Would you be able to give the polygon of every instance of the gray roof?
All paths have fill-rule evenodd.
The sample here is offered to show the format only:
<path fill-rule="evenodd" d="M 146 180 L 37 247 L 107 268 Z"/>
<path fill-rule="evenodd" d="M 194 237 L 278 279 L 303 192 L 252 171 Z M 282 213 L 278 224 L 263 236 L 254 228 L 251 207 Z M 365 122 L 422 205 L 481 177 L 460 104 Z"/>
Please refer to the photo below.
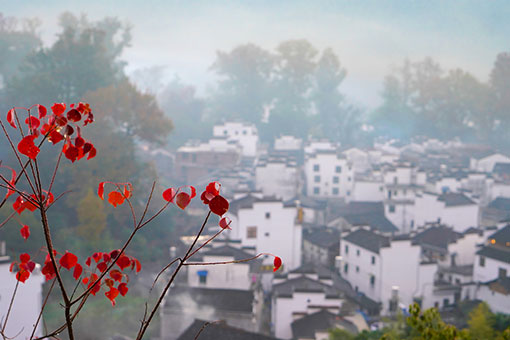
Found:
<path fill-rule="evenodd" d="M 252 291 L 239 290 L 233 289 L 203 288 L 179 286 L 171 289 L 165 303 L 165 308 L 173 309 L 181 306 L 182 297 L 189 298 L 195 302 L 198 306 L 214 308 L 218 310 L 241 313 L 252 313 L 254 296 Z"/>
<path fill-rule="evenodd" d="M 497 279 L 484 283 L 489 286 L 491 290 L 499 292 L 506 295 L 510 295 L 510 276 L 505 276 L 507 277 L 498 277 Z"/>
<path fill-rule="evenodd" d="M 318 227 L 316 228 L 308 228 L 303 230 L 303 239 L 313 244 L 322 248 L 327 248 L 334 247 L 338 245 L 340 240 L 340 232 L 336 229 L 324 227 Z"/>
<path fill-rule="evenodd" d="M 200 333 L 198 338 L 202 340 L 277 340 L 279 339 L 268 336 L 243 330 L 229 326 L 223 322 L 210 323 L 206 321 L 194 319 L 196 320 L 176 339 L 179 340 L 192 340 L 197 339 L 197 335 Z"/>
<path fill-rule="evenodd" d="M 237 214 L 238 210 L 243 209 L 248 209 L 252 208 L 254 203 L 261 202 L 283 202 L 275 197 L 267 197 L 259 198 L 249 194 L 248 195 L 238 199 L 231 201 L 230 204 L 229 211 L 232 213 Z M 295 202 L 285 202 L 284 207 L 296 207 Z"/>
<path fill-rule="evenodd" d="M 351 333 L 356 334 L 358 333 L 358 328 L 351 322 L 324 309 L 322 310 L 305 316 L 292 322 L 291 326 L 294 339 L 300 338 L 315 339 L 315 331 L 326 331 L 330 329 L 339 327 L 345 329 Z"/>
<path fill-rule="evenodd" d="M 368 213 L 364 214 L 348 215 L 344 216 L 344 218 L 348 223 L 354 226 L 369 226 L 374 229 L 378 230 L 385 233 L 393 233 L 398 231 L 397 227 L 385 217 L 383 213 Z"/>
<path fill-rule="evenodd" d="M 509 211 L 510 213 L 510 198 L 500 197 L 498 197 L 492 201 L 488 204 L 488 207 L 491 208 L 499 210 Z"/>
<path fill-rule="evenodd" d="M 326 267 L 322 265 L 318 265 L 309 262 L 304 264 L 297 268 L 296 268 L 289 272 L 294 274 L 298 273 L 299 274 L 316 274 L 321 279 L 332 279 L 332 275 L 333 273 Z"/>
<path fill-rule="evenodd" d="M 273 285 L 273 295 L 277 297 L 292 297 L 294 292 L 321 292 L 325 293 L 326 297 L 333 298 L 340 298 L 342 294 L 339 290 L 331 286 L 317 280 L 314 280 L 303 275 L 299 277 L 287 280 L 277 284 Z"/>
<path fill-rule="evenodd" d="M 472 205 L 477 204 L 465 195 L 461 193 L 445 193 L 438 196 L 438 200 L 444 202 L 447 207 L 453 206 Z"/>
<path fill-rule="evenodd" d="M 499 163 L 495 163 L 493 170 L 494 173 L 503 174 L 510 174 L 510 163 L 503 163 L 497 162 Z"/>
<path fill-rule="evenodd" d="M 508 250 L 503 249 L 491 246 L 485 246 L 476 253 L 478 255 L 494 259 L 503 262 L 510 263 L 510 249 Z"/>
<path fill-rule="evenodd" d="M 386 247 L 390 245 L 390 238 L 365 229 L 359 229 L 353 232 L 352 232 L 345 237 L 344 240 L 357 245 L 363 248 L 371 251 L 378 254 L 381 247 Z"/>
<path fill-rule="evenodd" d="M 413 237 L 413 241 L 418 244 L 422 246 L 427 246 L 443 250 L 446 250 L 449 244 L 456 242 L 463 235 L 457 232 L 456 232 L 451 228 L 442 225 L 440 226 L 432 226 L 417 234 Z"/>

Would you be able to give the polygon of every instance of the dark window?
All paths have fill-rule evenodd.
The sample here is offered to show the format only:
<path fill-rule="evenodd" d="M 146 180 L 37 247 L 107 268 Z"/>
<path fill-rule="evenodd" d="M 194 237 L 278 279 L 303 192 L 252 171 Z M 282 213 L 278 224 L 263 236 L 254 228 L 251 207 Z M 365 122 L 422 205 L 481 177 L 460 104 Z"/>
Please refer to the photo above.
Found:
<path fill-rule="evenodd" d="M 372 275 L 370 277 L 370 285 L 373 286 L 375 285 L 375 277 L 376 276 Z"/>
<path fill-rule="evenodd" d="M 445 298 L 444 300 L 443 298 L 443 307 L 448 307 L 449 305 L 449 299 Z"/>
<path fill-rule="evenodd" d="M 359 270 L 359 266 L 356 266 L 356 271 L 358 274 Z"/>
<path fill-rule="evenodd" d="M 359 248 L 356 252 L 357 256 L 360 256 L 360 251 Z"/>
<path fill-rule="evenodd" d="M 348 179 L 349 182 L 353 179 L 349 176 Z"/>
<path fill-rule="evenodd" d="M 245 130 L 243 130 L 243 135 L 247 135 L 247 131 Z"/>
<path fill-rule="evenodd" d="M 224 130 L 224 135 L 227 135 L 228 133 L 228 131 L 226 130 Z"/>
<path fill-rule="evenodd" d="M 460 279 L 456 278 L 455 281 L 456 284 L 458 285 L 462 284 L 461 283 Z"/>
<path fill-rule="evenodd" d="M 318 195 L 319 193 L 320 195 L 320 188 L 318 187 L 314 187 L 313 192 L 313 193 Z"/>
<path fill-rule="evenodd" d="M 506 278 L 507 274 L 507 270 L 503 268 L 499 268 L 498 273 L 498 277 L 502 278 Z"/>
<path fill-rule="evenodd" d="M 337 173 L 341 173 L 341 166 L 336 166 L 335 171 Z"/>
<path fill-rule="evenodd" d="M 398 184 L 398 178 L 396 177 L 394 177 L 393 182 L 394 184 Z"/>
<path fill-rule="evenodd" d="M 485 267 L 485 258 L 484 256 L 480 256 L 479 261 L 479 266 L 481 267 Z"/>
<path fill-rule="evenodd" d="M 439 308 L 439 302 L 435 302 L 434 305 L 435 308 Z"/>
<path fill-rule="evenodd" d="M 333 195 L 339 195 L 339 188 L 333 188 L 332 191 Z"/>
<path fill-rule="evenodd" d="M 333 179 L 333 183 L 337 184 L 338 182 L 339 184 L 339 177 L 338 176 L 334 176 Z"/>
<path fill-rule="evenodd" d="M 267 237 L 271 236 L 270 235 L 269 231 L 268 233 L 267 231 L 264 235 Z"/>
<path fill-rule="evenodd" d="M 268 219 L 270 219 L 271 215 L 270 212 L 266 212 L 265 214 L 265 218 Z"/>
<path fill-rule="evenodd" d="M 349 249 L 348 245 L 345 245 L 345 254 L 348 254 Z"/>
<path fill-rule="evenodd" d="M 351 192 L 348 190 L 346 194 L 348 195 L 346 196 L 350 196 Z"/>
<path fill-rule="evenodd" d="M 320 168 L 319 164 L 315 164 L 313 167 L 313 170 L 317 172 L 318 170 L 319 172 Z"/>
<path fill-rule="evenodd" d="M 376 258 L 375 260 L 375 256 L 372 256 L 371 259 L 371 263 L 374 264 L 375 264 Z"/>
<path fill-rule="evenodd" d="M 390 205 L 389 207 L 389 211 L 390 213 L 394 213 L 395 211 L 395 206 L 394 205 Z"/>
<path fill-rule="evenodd" d="M 344 273 L 346 273 L 347 275 L 348 271 L 348 267 L 349 269 L 348 263 L 345 263 L 344 266 Z"/>
<path fill-rule="evenodd" d="M 315 177 L 314 175 L 314 181 L 315 183 L 319 183 L 320 181 L 320 176 L 316 175 Z"/>
<path fill-rule="evenodd" d="M 255 226 L 249 226 L 251 227 L 247 227 L 247 238 L 256 238 L 257 236 L 257 227 Z"/>
<path fill-rule="evenodd" d="M 207 274 L 208 274 L 207 270 L 200 270 L 202 271 L 197 271 L 197 275 L 199 276 L 199 283 L 202 284 L 206 284 L 207 280 Z"/>

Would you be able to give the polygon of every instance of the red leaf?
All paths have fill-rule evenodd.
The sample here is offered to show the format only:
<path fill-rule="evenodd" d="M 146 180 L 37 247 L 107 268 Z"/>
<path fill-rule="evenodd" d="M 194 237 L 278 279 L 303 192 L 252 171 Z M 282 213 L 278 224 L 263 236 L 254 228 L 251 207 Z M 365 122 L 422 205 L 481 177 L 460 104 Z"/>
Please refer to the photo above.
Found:
<path fill-rule="evenodd" d="M 175 197 L 176 192 L 174 188 L 169 188 L 164 191 L 162 197 L 163 195 L 164 200 L 165 200 L 169 202 L 173 202 L 173 200 Z"/>
<path fill-rule="evenodd" d="M 26 253 L 22 253 L 21 255 L 20 253 L 20 259 L 21 263 L 28 263 L 26 262 L 30 261 L 30 255 Z"/>
<path fill-rule="evenodd" d="M 29 226 L 25 225 L 20 229 L 21 236 L 26 240 L 29 238 L 30 234 Z"/>
<path fill-rule="evenodd" d="M 35 159 L 40 151 L 40 150 L 34 143 L 34 139 L 37 137 L 33 135 L 29 135 L 25 137 L 18 143 L 18 151 L 24 155 L 32 159 Z"/>
<path fill-rule="evenodd" d="M 25 123 L 33 130 L 38 128 L 40 124 L 39 118 L 38 120 L 35 116 L 30 116 L 26 118 Z"/>
<path fill-rule="evenodd" d="M 35 268 L 35 263 L 32 261 L 28 261 L 26 264 L 26 270 L 27 268 L 30 272 L 34 272 L 33 271 Z"/>
<path fill-rule="evenodd" d="M 180 192 L 182 193 L 177 194 L 175 202 L 180 208 L 184 210 L 187 206 L 190 203 L 191 199 L 190 195 L 184 192 Z"/>
<path fill-rule="evenodd" d="M 16 279 L 21 282 L 24 283 L 29 278 L 30 274 L 31 273 L 27 270 L 21 269 L 16 275 Z"/>
<path fill-rule="evenodd" d="M 103 253 L 103 261 L 105 262 L 109 262 L 110 260 L 110 255 L 107 253 Z"/>
<path fill-rule="evenodd" d="M 41 271 L 44 276 L 45 274 L 45 277 L 47 281 L 50 280 L 56 276 L 55 270 L 53 265 L 51 261 L 47 262 L 46 262 Z"/>
<path fill-rule="evenodd" d="M 129 257 L 124 255 L 123 255 L 117 260 L 116 264 L 123 270 L 131 265 L 131 261 Z"/>
<path fill-rule="evenodd" d="M 110 271 L 110 277 L 116 281 L 121 282 L 123 277 L 123 275 L 120 271 L 115 269 Z"/>
<path fill-rule="evenodd" d="M 73 276 L 75 280 L 78 280 L 80 277 L 83 271 L 83 267 L 78 263 L 75 267 L 73 272 Z"/>
<path fill-rule="evenodd" d="M 121 295 L 121 296 L 125 296 L 127 293 L 129 289 L 128 288 L 126 283 L 121 283 L 120 285 L 119 283 L 118 289 Z"/>
<path fill-rule="evenodd" d="M 190 194 L 190 199 L 193 199 L 196 195 L 196 191 L 195 187 L 191 186 L 190 185 L 191 196 Z"/>
<path fill-rule="evenodd" d="M 226 217 L 223 217 L 219 222 L 219 226 L 223 229 L 231 229 L 230 226 L 230 225 L 232 221 Z"/>
<path fill-rule="evenodd" d="M 85 144 L 85 140 L 80 136 L 77 136 L 75 139 L 75 146 L 79 148 L 80 148 Z"/>
<path fill-rule="evenodd" d="M 107 268 L 107 264 L 105 262 L 101 262 L 97 264 L 98 271 L 99 270 L 102 274 Z"/>
<path fill-rule="evenodd" d="M 108 198 L 108 202 L 114 206 L 115 207 L 117 207 L 117 205 L 122 205 L 125 199 L 124 196 L 120 193 L 116 191 L 113 191 L 109 193 Z"/>
<path fill-rule="evenodd" d="M 111 259 L 115 259 L 119 256 L 120 252 L 120 250 L 116 249 L 117 250 L 112 250 L 109 255 L 110 255 Z"/>
<path fill-rule="evenodd" d="M 56 116 L 60 116 L 61 115 L 65 112 L 66 106 L 66 104 L 64 103 L 54 103 L 51 109 Z"/>
<path fill-rule="evenodd" d="M 67 125 L 65 129 L 65 134 L 69 136 L 70 136 L 74 133 L 74 129 L 71 125 Z"/>
<path fill-rule="evenodd" d="M 14 118 L 14 109 L 10 109 L 7 114 L 7 120 L 8 122 L 12 127 L 16 129 L 16 126 Z"/>
<path fill-rule="evenodd" d="M 65 268 L 69 270 L 74 267 L 77 263 L 78 259 L 77 256 L 71 253 L 66 251 L 66 253 L 61 257 L 59 261 L 60 265 Z"/>
<path fill-rule="evenodd" d="M 274 267 L 273 272 L 276 272 L 281 266 L 282 265 L 282 261 L 280 257 L 276 256 L 274 259 Z"/>
<path fill-rule="evenodd" d="M 51 133 L 50 131 L 49 139 L 54 145 L 60 142 L 64 138 L 58 131 L 54 130 L 53 129 Z"/>
<path fill-rule="evenodd" d="M 66 149 L 65 154 L 66 158 L 67 158 L 73 162 L 77 159 L 79 153 L 79 149 L 72 145 L 71 145 Z"/>
<path fill-rule="evenodd" d="M 81 120 L 81 115 L 79 111 L 75 109 L 71 109 L 71 110 L 67 112 L 67 119 L 70 121 L 77 122 Z"/>
<path fill-rule="evenodd" d="M 209 204 L 211 199 L 215 197 L 214 195 L 208 192 L 204 191 L 201 195 L 201 200 L 202 200 L 204 204 Z"/>
<path fill-rule="evenodd" d="M 83 151 L 85 154 L 89 152 L 93 147 L 94 146 L 90 143 L 86 142 L 83 147 Z"/>
<path fill-rule="evenodd" d="M 209 202 L 209 207 L 212 212 L 217 215 L 220 216 L 224 215 L 228 210 L 229 209 L 229 205 L 228 201 L 224 198 L 219 195 L 215 197 Z"/>
<path fill-rule="evenodd" d="M 219 182 L 213 181 L 215 182 L 210 182 L 207 186 L 205 191 L 214 195 L 215 196 L 219 195 L 220 191 L 221 185 Z"/>
<path fill-rule="evenodd" d="M 123 194 L 126 199 L 131 197 L 132 195 L 132 191 L 133 189 L 131 183 L 126 183 L 128 184 L 124 185 L 124 189 Z"/>
<path fill-rule="evenodd" d="M 100 184 L 99 182 L 98 191 L 98 195 L 103 201 L 104 199 L 104 188 L 105 182 L 101 182 Z"/>
<path fill-rule="evenodd" d="M 12 205 L 14 210 L 19 214 L 21 214 L 26 208 L 24 204 L 24 200 L 23 200 L 22 196 L 18 196 L 16 200 Z"/>
<path fill-rule="evenodd" d="M 61 127 L 62 127 L 66 126 L 68 122 L 67 120 L 68 119 L 63 116 L 59 116 L 55 118 L 55 123 Z"/>
<path fill-rule="evenodd" d="M 95 150 L 95 147 L 92 146 L 92 147 L 87 158 L 87 160 L 89 160 L 95 157 L 97 152 L 96 148 Z"/>
<path fill-rule="evenodd" d="M 92 257 L 96 263 L 100 260 L 101 260 L 102 256 L 103 253 L 99 252 L 97 252 L 93 254 Z"/>
<path fill-rule="evenodd" d="M 39 119 L 45 117 L 47 113 L 47 110 L 45 106 L 38 104 L 37 105 L 39 117 Z"/>
<path fill-rule="evenodd" d="M 115 299 L 119 294 L 119 290 L 113 287 L 110 287 L 110 290 L 106 292 L 105 291 L 105 295 L 111 302 L 113 307 L 114 305 L 115 307 Z"/>
<path fill-rule="evenodd" d="M 85 262 L 86 265 L 89 266 L 91 265 L 91 257 L 88 257 Z"/>
<path fill-rule="evenodd" d="M 137 273 L 141 271 L 141 266 L 142 268 L 141 264 L 138 259 L 133 259 L 134 263 L 135 261 L 136 273 Z"/>
<path fill-rule="evenodd" d="M 112 279 L 106 278 L 105 281 L 106 286 L 108 287 L 112 287 L 115 283 Z"/>

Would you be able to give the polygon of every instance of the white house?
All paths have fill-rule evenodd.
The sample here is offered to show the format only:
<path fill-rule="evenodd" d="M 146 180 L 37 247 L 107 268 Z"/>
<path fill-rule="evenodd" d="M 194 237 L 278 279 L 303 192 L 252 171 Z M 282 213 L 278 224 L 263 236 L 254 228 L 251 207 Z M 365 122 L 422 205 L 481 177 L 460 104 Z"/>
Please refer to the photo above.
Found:
<path fill-rule="evenodd" d="M 480 300 L 484 301 L 489 305 L 492 312 L 497 313 L 510 314 L 510 277 L 500 277 L 494 280 L 481 284 L 477 285 L 476 290 L 476 298 Z"/>
<path fill-rule="evenodd" d="M 313 313 L 322 310 L 327 310 L 335 314 L 339 312 L 343 302 L 343 295 L 340 291 L 329 284 L 308 276 L 299 274 L 296 276 L 290 277 L 285 281 L 273 284 L 273 290 L 271 314 L 274 335 L 278 338 L 285 339 L 291 339 L 293 335 L 291 325 L 293 321 L 305 315 Z"/>
<path fill-rule="evenodd" d="M 434 286 L 434 277 L 437 270 L 437 262 L 422 262 L 420 246 L 413 243 L 409 237 L 396 237 L 392 239 L 369 230 L 359 229 L 350 233 L 341 240 L 340 253 L 342 262 L 341 271 L 342 276 L 353 286 L 356 291 L 364 293 L 369 298 L 382 304 L 382 314 L 394 313 L 398 308 L 406 308 L 415 301 L 420 301 L 423 308 L 433 307 L 438 294 L 433 291 L 438 288 Z"/>
<path fill-rule="evenodd" d="M 191 287 L 214 288 L 224 288 L 244 290 L 250 290 L 257 281 L 257 273 L 260 266 L 260 261 L 254 260 L 248 262 L 234 263 L 227 265 L 218 265 L 210 266 L 205 263 L 218 262 L 224 262 L 247 259 L 253 257 L 253 254 L 227 244 L 228 245 L 216 246 L 202 250 L 192 258 L 192 262 L 204 262 L 203 266 L 199 265 L 187 266 L 188 285 Z"/>
<path fill-rule="evenodd" d="M 346 158 L 350 164 L 352 164 L 353 169 L 355 173 L 364 173 L 370 170 L 371 166 L 368 152 L 365 151 L 358 148 L 353 147 L 343 151 L 342 153 Z"/>
<path fill-rule="evenodd" d="M 479 206 L 472 200 L 462 193 L 454 193 L 448 192 L 440 195 L 428 192 L 424 192 L 416 196 L 414 208 L 414 224 L 418 226 L 422 226 L 428 223 L 439 222 L 453 227 L 455 231 L 462 232 L 473 226 L 478 226 L 479 222 Z"/>
<path fill-rule="evenodd" d="M 255 170 L 255 185 L 257 190 L 262 192 L 266 196 L 274 196 L 284 200 L 288 200 L 297 196 L 300 184 L 299 170 L 296 161 L 291 157 L 274 155 L 262 158 L 261 158 L 257 164 Z"/>
<path fill-rule="evenodd" d="M 213 128 L 213 137 L 226 137 L 230 141 L 234 141 L 238 142 L 242 149 L 242 155 L 246 157 L 255 157 L 257 154 L 257 150 L 259 139 L 257 130 L 254 124 L 249 123 L 233 122 L 226 122 L 220 125 L 215 125 Z"/>
<path fill-rule="evenodd" d="M 351 195 L 352 197 L 352 201 L 378 202 L 382 202 L 384 199 L 384 186 L 382 180 L 374 177 L 356 175 L 354 178 L 354 182 Z"/>
<path fill-rule="evenodd" d="M 273 197 L 257 197 L 248 195 L 230 202 L 230 208 L 228 215 L 232 220 L 231 227 L 232 229 L 227 236 L 233 239 L 240 239 L 242 245 L 254 247 L 257 253 L 272 253 L 278 256 L 283 260 L 283 270 L 289 270 L 301 266 L 302 225 L 297 222 L 297 208 L 295 203 L 291 202 L 285 203 L 281 200 Z M 269 257 L 264 258 L 264 264 L 272 264 L 273 258 Z"/>
<path fill-rule="evenodd" d="M 474 171 L 483 172 L 492 172 L 496 163 L 510 163 L 510 157 L 507 156 L 500 153 L 490 153 L 477 157 L 474 156 L 470 158 L 470 169 Z"/>
<path fill-rule="evenodd" d="M 45 280 L 43 275 L 40 272 L 40 267 L 38 264 L 25 283 L 19 283 L 17 291 L 8 320 L 5 330 L 5 336 L 14 338 L 25 339 L 30 338 L 34 325 L 38 318 L 42 305 L 42 286 Z M 10 273 L 9 268 L 12 261 L 8 256 L 0 256 L 0 318 L 2 325 L 5 321 L 12 295 L 16 286 L 16 282 L 15 273 Z M 34 336 L 42 336 L 42 325 L 40 322 Z"/>
<path fill-rule="evenodd" d="M 486 282 L 491 281 L 500 277 L 505 277 L 510 275 L 510 225 L 507 225 L 490 236 L 489 237 L 486 243 L 481 249 L 476 252 L 476 256 L 474 268 L 473 278 L 475 282 Z"/>
<path fill-rule="evenodd" d="M 335 151 L 316 151 L 315 153 L 307 154 L 305 158 L 304 170 L 306 183 L 306 191 L 308 196 L 315 197 L 319 197 L 342 198 L 349 202 L 351 196 L 354 177 L 354 172 L 350 163 L 345 158 L 341 156 Z"/>
<path fill-rule="evenodd" d="M 339 147 L 339 143 L 334 143 L 328 140 L 322 139 L 320 140 L 312 140 L 308 141 L 304 147 L 305 156 L 306 155 L 313 154 L 317 152 L 318 151 L 337 151 Z"/>
<path fill-rule="evenodd" d="M 274 144 L 274 150 L 277 151 L 297 151 L 301 150 L 303 146 L 303 142 L 302 139 L 294 137 L 295 136 L 286 135 L 285 136 L 281 136 L 275 139 Z"/>

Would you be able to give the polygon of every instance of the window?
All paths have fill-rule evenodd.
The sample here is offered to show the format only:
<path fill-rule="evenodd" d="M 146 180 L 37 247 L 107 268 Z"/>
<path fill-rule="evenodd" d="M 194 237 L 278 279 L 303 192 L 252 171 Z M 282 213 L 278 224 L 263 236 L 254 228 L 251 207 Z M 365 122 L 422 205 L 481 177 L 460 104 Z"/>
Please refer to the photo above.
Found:
<path fill-rule="evenodd" d="M 398 192 L 396 189 L 393 193 L 394 196 L 397 196 Z"/>
<path fill-rule="evenodd" d="M 316 172 L 317 172 L 321 169 L 320 168 L 319 164 L 316 164 L 313 166 L 313 170 Z"/>
<path fill-rule="evenodd" d="M 360 255 L 360 251 L 361 250 L 357 249 L 356 254 L 359 258 Z"/>
<path fill-rule="evenodd" d="M 339 195 L 339 188 L 333 188 L 332 190 L 332 194 L 335 195 Z"/>
<path fill-rule="evenodd" d="M 414 228 L 414 220 L 411 220 L 410 225 L 411 228 Z"/>
<path fill-rule="evenodd" d="M 223 131 L 225 136 L 226 135 L 228 134 L 228 131 L 226 130 Z"/>
<path fill-rule="evenodd" d="M 372 256 L 371 259 L 371 263 L 374 264 L 375 264 L 376 258 L 375 260 L 375 256 Z"/>
<path fill-rule="evenodd" d="M 393 182 L 394 184 L 398 184 L 398 178 L 396 177 L 394 177 Z"/>
<path fill-rule="evenodd" d="M 439 308 L 439 302 L 434 302 L 434 306 L 435 308 Z"/>
<path fill-rule="evenodd" d="M 356 266 L 356 273 L 359 273 L 359 266 Z"/>
<path fill-rule="evenodd" d="M 338 182 L 339 184 L 339 177 L 338 176 L 334 176 L 333 179 L 333 183 L 337 184 Z"/>
<path fill-rule="evenodd" d="M 391 213 L 395 213 L 395 206 L 394 205 L 390 205 L 389 208 L 389 212 Z"/>
<path fill-rule="evenodd" d="M 272 218 L 271 217 L 271 216 L 270 212 L 266 212 L 265 214 L 265 218 L 268 219 Z"/>
<path fill-rule="evenodd" d="M 315 183 L 319 183 L 320 181 L 320 177 L 321 176 L 318 175 L 314 176 L 314 181 Z"/>
<path fill-rule="evenodd" d="M 207 281 L 207 277 L 208 271 L 206 270 L 201 270 L 196 272 L 199 278 L 199 283 L 205 285 Z"/>
<path fill-rule="evenodd" d="M 376 276 L 372 275 L 370 277 L 370 286 L 372 286 L 372 288 L 375 284 L 375 277 Z"/>
<path fill-rule="evenodd" d="M 265 232 L 264 235 L 264 236 L 269 237 L 270 235 L 270 233 L 269 232 Z"/>
<path fill-rule="evenodd" d="M 251 227 L 247 227 L 247 238 L 249 239 L 256 238 L 257 236 L 257 227 L 255 226 L 249 226 Z"/>
<path fill-rule="evenodd" d="M 445 298 L 444 300 L 443 298 L 443 308 L 448 307 L 449 305 L 449 299 Z"/>
<path fill-rule="evenodd" d="M 485 267 L 485 258 L 484 256 L 480 256 L 479 261 L 479 266 L 481 267 Z"/>
<path fill-rule="evenodd" d="M 335 171 L 337 173 L 341 173 L 341 166 L 336 166 Z"/>
<path fill-rule="evenodd" d="M 503 268 L 499 268 L 498 271 L 498 277 L 501 278 L 506 278 L 507 274 L 507 270 Z"/>
<path fill-rule="evenodd" d="M 383 186 L 380 186 L 379 189 L 380 192 L 383 192 L 384 189 Z"/>
<path fill-rule="evenodd" d="M 344 266 L 344 273 L 346 273 L 347 275 L 348 271 L 348 267 L 349 269 L 348 263 L 345 263 Z"/>
<path fill-rule="evenodd" d="M 247 130 L 243 130 L 242 134 L 243 132 L 243 135 L 247 135 Z"/>
<path fill-rule="evenodd" d="M 353 179 L 349 176 L 348 179 L 349 182 Z"/>
<path fill-rule="evenodd" d="M 462 284 L 461 283 L 460 279 L 456 278 L 455 281 L 456 284 L 458 285 Z"/>
<path fill-rule="evenodd" d="M 348 245 L 345 245 L 345 254 L 348 254 L 349 249 Z"/>
<path fill-rule="evenodd" d="M 320 188 L 318 187 L 314 187 L 313 192 L 313 193 L 317 195 L 320 194 Z"/>
<path fill-rule="evenodd" d="M 348 195 L 346 196 L 350 196 L 351 192 L 348 190 L 346 194 Z"/>

